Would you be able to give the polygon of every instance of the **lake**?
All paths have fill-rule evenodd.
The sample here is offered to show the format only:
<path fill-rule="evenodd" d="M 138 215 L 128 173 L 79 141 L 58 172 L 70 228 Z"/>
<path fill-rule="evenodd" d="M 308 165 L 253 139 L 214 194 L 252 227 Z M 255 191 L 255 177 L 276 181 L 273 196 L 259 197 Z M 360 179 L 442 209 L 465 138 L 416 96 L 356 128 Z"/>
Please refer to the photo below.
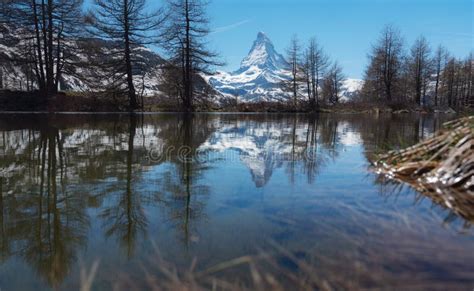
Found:
<path fill-rule="evenodd" d="M 159 286 L 174 289 L 183 284 L 198 284 L 206 288 L 239 286 L 253 289 L 262 288 L 355 289 L 370 288 L 407 289 L 472 290 L 474 286 L 474 237 L 472 223 L 410 188 L 377 175 L 370 170 L 370 159 L 375 153 L 411 145 L 433 134 L 450 117 L 426 115 L 356 115 L 214 114 L 152 114 L 138 115 L 116 114 L 3 114 L 0 120 L 0 290 L 72 290 L 90 286 L 94 290 L 113 289 L 119 290 L 146 289 Z"/>

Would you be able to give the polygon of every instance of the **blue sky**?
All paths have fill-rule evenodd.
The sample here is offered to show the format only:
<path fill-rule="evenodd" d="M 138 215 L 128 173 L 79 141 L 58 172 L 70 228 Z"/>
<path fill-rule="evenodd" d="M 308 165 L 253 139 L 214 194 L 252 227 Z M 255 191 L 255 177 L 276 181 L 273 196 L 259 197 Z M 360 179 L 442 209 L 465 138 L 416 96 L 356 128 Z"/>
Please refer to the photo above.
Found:
<path fill-rule="evenodd" d="M 474 50 L 474 1 L 470 0 L 213 0 L 209 7 L 209 15 L 211 19 L 211 28 L 215 31 L 209 36 L 210 46 L 219 52 L 227 63 L 223 70 L 236 70 L 240 62 L 247 54 L 258 32 L 263 31 L 272 39 L 278 51 L 283 53 L 291 36 L 296 33 L 303 43 L 312 36 L 316 36 L 332 59 L 339 61 L 348 77 L 361 78 L 363 74 L 371 44 L 376 40 L 380 31 L 385 24 L 391 23 L 400 28 L 408 46 L 422 33 L 433 45 L 444 44 L 455 56 L 464 57 Z M 149 0 L 152 6 L 162 5 L 165 1 Z"/>

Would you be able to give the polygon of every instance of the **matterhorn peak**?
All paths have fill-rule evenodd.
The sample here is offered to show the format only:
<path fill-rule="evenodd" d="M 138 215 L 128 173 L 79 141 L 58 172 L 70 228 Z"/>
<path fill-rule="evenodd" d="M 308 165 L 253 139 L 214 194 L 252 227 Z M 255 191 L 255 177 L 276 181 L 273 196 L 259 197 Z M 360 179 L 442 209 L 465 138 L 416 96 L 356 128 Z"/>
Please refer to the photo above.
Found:
<path fill-rule="evenodd" d="M 258 32 L 257 37 L 257 41 L 267 41 L 271 43 L 270 39 L 268 38 L 264 32 Z"/>
<path fill-rule="evenodd" d="M 224 96 L 233 98 L 238 97 L 238 101 L 249 102 L 284 102 L 288 101 L 288 95 L 283 90 L 281 84 L 286 81 L 291 80 L 291 73 L 288 69 L 288 65 L 283 56 L 278 53 L 269 37 L 263 32 L 258 32 L 256 38 L 250 51 L 241 63 L 240 69 L 231 73 L 223 72 L 209 77 L 209 83 L 219 92 Z M 353 93 L 360 89 L 362 82 L 357 80 L 348 81 L 343 85 L 343 98 L 350 99 Z M 307 92 L 302 92 L 303 96 Z"/>
<path fill-rule="evenodd" d="M 277 53 L 273 44 L 269 37 L 263 32 L 259 32 L 247 57 L 242 61 L 240 71 L 244 71 L 253 66 L 257 67 L 263 70 L 280 70 L 284 69 L 286 65 L 286 61 L 281 55 Z"/>

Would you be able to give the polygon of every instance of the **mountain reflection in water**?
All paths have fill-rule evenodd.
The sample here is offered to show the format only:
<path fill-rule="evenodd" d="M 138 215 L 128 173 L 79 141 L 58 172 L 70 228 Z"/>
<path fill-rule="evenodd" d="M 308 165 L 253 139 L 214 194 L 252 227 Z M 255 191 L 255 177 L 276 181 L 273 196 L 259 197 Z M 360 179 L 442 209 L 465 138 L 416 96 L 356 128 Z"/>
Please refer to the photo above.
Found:
<path fill-rule="evenodd" d="M 338 281 L 355 280 L 351 286 L 396 286 L 408 278 L 424 286 L 472 287 L 474 254 L 471 225 L 441 206 L 435 205 L 412 190 L 367 171 L 369 157 L 379 151 L 413 144 L 433 133 L 444 120 L 434 116 L 301 115 L 241 114 L 175 114 L 111 115 L 1 115 L 0 123 L 0 290 L 21 289 L 78 288 L 81 267 L 100 259 L 100 267 L 95 280 L 96 288 L 116 286 L 121 279 L 147 285 L 144 269 L 153 270 L 152 256 L 157 251 L 180 270 L 188 267 L 196 257 L 199 270 L 243 255 L 254 255 L 275 243 L 305 258 L 318 258 L 318 275 L 329 278 L 339 270 L 335 286 L 348 286 Z M 348 261 L 364 268 L 374 277 L 356 276 Z M 244 282 L 247 275 L 239 273 Z M 424 274 L 417 278 L 414 273 Z"/>

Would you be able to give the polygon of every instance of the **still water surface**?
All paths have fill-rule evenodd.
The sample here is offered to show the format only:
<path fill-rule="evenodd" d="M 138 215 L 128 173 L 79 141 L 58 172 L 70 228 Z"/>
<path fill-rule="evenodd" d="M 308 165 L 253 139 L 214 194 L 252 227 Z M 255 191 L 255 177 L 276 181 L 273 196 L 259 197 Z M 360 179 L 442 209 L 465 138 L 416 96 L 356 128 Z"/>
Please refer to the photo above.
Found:
<path fill-rule="evenodd" d="M 111 115 L 0 115 L 0 290 L 78 289 L 81 283 L 81 270 L 88 272 L 95 262 L 98 266 L 92 289 L 137 289 L 150 287 L 150 276 L 160 277 L 160 266 L 173 269 L 179 274 L 194 264 L 196 273 L 242 256 L 256 256 L 266 253 L 275 264 L 271 269 L 269 263 L 258 266 L 260 272 L 279 273 L 302 273 L 300 262 L 313 266 L 311 275 L 336 288 L 357 288 L 472 289 L 474 285 L 474 237 L 471 224 L 411 189 L 379 177 L 368 170 L 370 157 L 377 151 L 411 145 L 432 134 L 446 118 L 431 116 L 308 115 L 222 114 L 199 114 L 192 116 L 176 114 L 154 114 L 138 116 Z M 216 271 L 211 275 L 224 280 L 245 284 L 252 281 L 248 266 L 243 265 Z"/>

